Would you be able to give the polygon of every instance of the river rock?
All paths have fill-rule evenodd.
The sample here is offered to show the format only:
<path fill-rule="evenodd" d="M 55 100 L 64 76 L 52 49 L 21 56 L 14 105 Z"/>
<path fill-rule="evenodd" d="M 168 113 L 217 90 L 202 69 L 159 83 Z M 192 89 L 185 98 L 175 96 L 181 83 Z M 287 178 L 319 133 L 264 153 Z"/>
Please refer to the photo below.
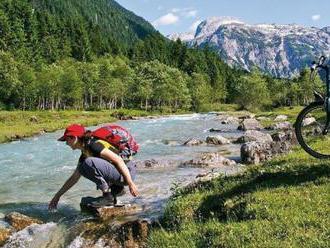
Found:
<path fill-rule="evenodd" d="M 9 238 L 13 231 L 14 230 L 12 230 L 8 228 L 4 228 L 0 227 L 0 246 L 3 246 L 5 243 Z"/>
<path fill-rule="evenodd" d="M 238 125 L 239 123 L 239 119 L 237 117 L 225 115 L 223 116 L 219 116 L 218 120 L 222 123 L 220 124 L 227 124 Z"/>
<path fill-rule="evenodd" d="M 298 144 L 298 142 L 295 134 L 293 130 L 287 130 L 285 131 L 280 131 L 274 134 L 272 134 L 272 138 L 274 142 L 288 142 L 292 144 L 293 145 Z"/>
<path fill-rule="evenodd" d="M 317 120 L 313 117 L 307 117 L 309 118 L 305 118 L 303 121 L 302 125 L 305 126 L 311 125 L 315 123 L 316 121 Z"/>
<path fill-rule="evenodd" d="M 102 220 L 107 220 L 115 217 L 124 216 L 135 214 L 142 211 L 142 207 L 138 205 L 134 204 L 121 204 L 109 206 L 100 207 L 96 207 L 91 204 L 94 201 L 98 199 L 99 198 L 89 197 L 84 197 L 81 199 L 80 206 L 82 211 L 88 212 L 96 216 Z"/>
<path fill-rule="evenodd" d="M 135 162 L 137 166 L 137 168 L 142 169 L 158 169 L 165 168 L 178 165 L 174 162 L 176 161 L 167 160 L 163 160 L 149 159 L 151 160 L 137 161 Z"/>
<path fill-rule="evenodd" d="M 251 119 L 244 119 L 238 127 L 238 130 L 244 130 L 242 131 L 253 130 L 258 130 L 262 129 L 262 125 L 255 119 L 253 118 L 249 118 Z"/>
<path fill-rule="evenodd" d="M 239 137 L 234 143 L 245 143 L 253 141 L 264 142 L 272 142 L 273 140 L 270 134 L 265 133 L 255 130 L 249 130 L 245 132 L 243 136 Z"/>
<path fill-rule="evenodd" d="M 92 223 L 86 223 L 84 229 L 83 235 L 78 236 L 68 247 L 71 248 L 77 248 L 75 247 L 84 248 L 98 247 L 107 248 L 120 248 L 124 247 L 131 248 L 145 247 L 145 243 L 149 234 L 150 228 L 153 224 L 150 219 L 135 218 L 134 220 L 128 220 L 111 222 L 104 221 L 101 223 L 96 224 Z"/>
<path fill-rule="evenodd" d="M 185 146 L 192 146 L 201 145 L 205 143 L 204 141 L 198 139 L 192 138 L 189 139 L 182 144 Z"/>
<path fill-rule="evenodd" d="M 275 156 L 279 154 L 287 153 L 291 150 L 293 145 L 296 144 L 296 139 L 294 134 L 291 130 L 287 132 L 282 132 L 277 134 L 271 135 L 274 141 L 270 142 L 257 142 L 255 141 L 246 143 L 241 146 L 241 159 L 243 163 L 252 164 L 257 164 L 269 160 Z"/>
<path fill-rule="evenodd" d="M 276 116 L 277 117 L 273 120 L 276 121 L 286 121 L 288 118 L 288 116 L 284 115 L 280 115 Z"/>
<path fill-rule="evenodd" d="M 271 130 L 289 130 L 293 128 L 292 124 L 289 122 L 288 121 L 284 122 L 276 123 L 268 127 L 266 127 L 266 129 Z"/>
<path fill-rule="evenodd" d="M 208 167 L 212 167 L 229 166 L 236 165 L 236 162 L 225 157 L 218 153 L 202 153 L 201 157 L 197 159 L 193 159 L 188 161 L 183 162 L 179 165 L 182 167 L 192 167 L 201 168 Z"/>
<path fill-rule="evenodd" d="M 216 135 L 218 136 L 209 136 L 206 138 L 206 142 L 207 144 L 220 145 L 229 144 L 230 142 L 229 140 L 220 135 Z"/>
<path fill-rule="evenodd" d="M 40 224 L 44 223 L 40 220 L 33 218 L 30 217 L 17 212 L 11 212 L 5 216 L 5 221 L 9 223 L 16 231 L 19 231 L 30 225 L 35 224 Z"/>
<path fill-rule="evenodd" d="M 54 247 L 50 245 L 53 240 L 57 227 L 57 223 L 49 222 L 51 223 L 41 224 L 33 224 L 27 227 L 22 230 L 12 234 L 6 242 L 4 248 L 16 248 L 39 247 Z"/>

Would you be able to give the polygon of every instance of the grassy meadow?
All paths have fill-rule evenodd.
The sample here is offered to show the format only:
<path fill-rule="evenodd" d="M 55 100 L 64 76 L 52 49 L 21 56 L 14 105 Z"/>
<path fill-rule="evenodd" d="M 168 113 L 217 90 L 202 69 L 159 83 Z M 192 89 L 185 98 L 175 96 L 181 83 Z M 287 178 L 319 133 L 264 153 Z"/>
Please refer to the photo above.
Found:
<path fill-rule="evenodd" d="M 330 246 L 330 161 L 313 159 L 297 146 L 292 153 L 282 156 L 260 165 L 250 166 L 244 173 L 233 176 L 217 178 L 209 182 L 201 183 L 196 188 L 178 190 L 171 199 L 166 208 L 163 218 L 160 222 L 160 226 L 154 229 L 149 237 L 148 247 L 251 247 L 313 247 L 318 248 Z"/>

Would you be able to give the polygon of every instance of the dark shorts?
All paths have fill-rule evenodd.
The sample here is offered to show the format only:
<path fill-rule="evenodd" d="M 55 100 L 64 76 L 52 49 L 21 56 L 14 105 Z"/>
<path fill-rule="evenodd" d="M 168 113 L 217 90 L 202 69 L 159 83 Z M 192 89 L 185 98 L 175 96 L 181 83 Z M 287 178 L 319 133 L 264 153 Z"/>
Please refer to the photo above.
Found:
<path fill-rule="evenodd" d="M 78 165 L 78 170 L 81 175 L 95 183 L 98 189 L 102 190 L 104 192 L 108 190 L 112 186 L 118 185 L 119 186 L 124 186 L 125 184 L 123 177 L 118 171 L 114 165 L 108 161 L 100 158 L 94 157 L 87 157 L 83 162 Z M 132 161 L 128 161 L 126 164 L 133 180 L 135 179 L 136 173 L 136 164 Z"/>

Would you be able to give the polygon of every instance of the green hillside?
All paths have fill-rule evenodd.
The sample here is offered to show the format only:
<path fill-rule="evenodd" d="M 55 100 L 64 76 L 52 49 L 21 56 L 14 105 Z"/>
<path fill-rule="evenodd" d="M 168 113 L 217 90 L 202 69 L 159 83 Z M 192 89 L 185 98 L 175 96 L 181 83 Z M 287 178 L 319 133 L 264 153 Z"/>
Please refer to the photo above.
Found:
<path fill-rule="evenodd" d="M 108 53 L 117 54 L 127 49 L 139 40 L 144 38 L 148 35 L 156 32 L 152 26 L 142 18 L 123 8 L 114 1 L 110 0 L 97 0 L 92 1 L 84 0 L 14 0 L 3 0 L 0 4 L 0 24 L 2 32 L 0 34 L 0 49 L 10 51 L 18 58 L 28 61 L 42 61 L 50 63 L 66 57 L 72 57 L 79 60 L 87 60 L 91 59 L 93 55 L 99 56 Z"/>

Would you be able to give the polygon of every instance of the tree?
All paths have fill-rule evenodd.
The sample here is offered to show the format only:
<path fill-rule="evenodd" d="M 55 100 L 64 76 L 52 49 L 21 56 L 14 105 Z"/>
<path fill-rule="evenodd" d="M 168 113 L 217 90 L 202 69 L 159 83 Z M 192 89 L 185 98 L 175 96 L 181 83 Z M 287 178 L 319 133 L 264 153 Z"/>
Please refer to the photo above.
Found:
<path fill-rule="evenodd" d="M 202 109 L 203 105 L 209 104 L 212 100 L 212 88 L 210 85 L 209 79 L 208 78 L 205 74 L 193 73 L 189 81 L 189 88 L 191 96 L 192 102 L 192 106 L 193 110 L 198 111 Z"/>
<path fill-rule="evenodd" d="M 251 73 L 252 74 L 241 76 L 237 83 L 236 88 L 237 95 L 235 97 L 235 102 L 239 104 L 242 109 L 253 110 L 259 109 L 268 105 L 271 103 L 270 99 L 270 95 L 269 91 L 267 87 L 267 83 L 265 79 L 258 70 L 254 69 Z"/>

